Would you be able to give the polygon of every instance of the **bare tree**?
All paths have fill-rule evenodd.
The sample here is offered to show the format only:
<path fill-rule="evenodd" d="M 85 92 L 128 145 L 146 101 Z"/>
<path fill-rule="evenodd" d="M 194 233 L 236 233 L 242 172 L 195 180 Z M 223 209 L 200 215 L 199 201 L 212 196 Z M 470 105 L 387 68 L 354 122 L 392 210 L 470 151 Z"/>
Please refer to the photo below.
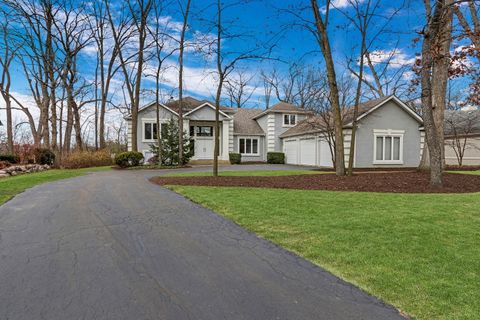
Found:
<path fill-rule="evenodd" d="M 183 130 L 184 132 L 183 123 L 183 79 L 184 59 L 185 37 L 187 29 L 190 9 L 191 0 L 187 0 L 185 10 L 180 2 L 180 6 L 183 18 L 183 22 L 181 32 L 179 46 L 179 111 L 178 109 L 179 121 L 179 164 L 183 164 Z"/>
<path fill-rule="evenodd" d="M 325 17 L 322 17 L 317 0 L 311 0 L 311 6 L 315 21 L 316 35 L 316 39 L 321 49 L 325 62 L 330 95 L 330 99 L 332 106 L 334 118 L 335 136 L 335 151 L 335 166 L 336 174 L 340 176 L 346 175 L 345 174 L 344 143 L 343 132 L 343 126 L 336 75 L 335 66 L 333 60 L 327 28 L 330 8 L 330 0 L 327 0 L 325 15 Z"/>
<path fill-rule="evenodd" d="M 423 1 L 425 5 L 427 22 L 422 33 L 422 53 L 420 74 L 422 93 L 422 107 L 425 129 L 427 145 L 429 150 L 430 170 L 430 182 L 433 187 L 441 187 L 443 183 L 444 151 L 444 115 L 446 107 L 446 95 L 449 67 L 449 52 L 451 41 L 453 10 L 453 0 L 438 0 L 433 4 L 428 0 Z"/>
<path fill-rule="evenodd" d="M 18 47 L 13 44 L 13 40 L 10 35 L 11 31 L 10 21 L 8 17 L 8 12 L 4 10 L 1 10 L 2 17 L 0 24 L 0 29 L 2 33 L 2 45 L 0 49 L 2 53 L 0 57 L 0 92 L 5 102 L 6 118 L 6 132 L 7 152 L 13 154 L 14 148 L 12 113 L 12 100 L 10 96 L 10 91 L 12 82 L 10 70 L 12 61 L 15 57 Z"/>
<path fill-rule="evenodd" d="M 220 148 L 219 134 L 220 128 L 220 107 L 222 92 L 225 82 L 238 64 L 244 60 L 259 59 L 263 59 L 269 55 L 271 51 L 271 47 L 267 48 L 266 52 L 260 52 L 265 48 L 259 48 L 257 43 L 252 49 L 247 49 L 243 51 L 236 49 L 229 51 L 225 50 L 223 42 L 231 39 L 248 38 L 246 33 L 236 33 L 229 30 L 234 28 L 234 21 L 225 22 L 223 18 L 223 14 L 226 9 L 233 7 L 239 3 L 227 3 L 217 0 L 216 5 L 216 20 L 214 26 L 216 37 L 213 49 L 213 53 L 216 60 L 216 67 L 217 85 L 215 97 L 215 117 L 214 148 L 213 176 L 218 176 L 218 160 Z"/>
<path fill-rule="evenodd" d="M 153 0 L 128 0 L 123 3 L 126 8 L 122 8 L 122 14 L 117 25 L 110 9 L 109 1 L 105 0 L 106 9 L 115 44 L 118 49 L 118 56 L 125 81 L 125 85 L 128 95 L 132 121 L 132 150 L 137 152 L 137 127 L 138 113 L 141 96 L 141 86 L 145 60 L 144 59 L 146 45 L 147 31 L 147 21 L 152 8 Z M 135 53 L 128 52 L 124 46 L 125 42 L 132 42 L 135 41 Z"/>
<path fill-rule="evenodd" d="M 472 143 L 471 138 L 476 134 L 477 134 L 480 128 L 479 124 L 480 122 L 480 111 L 476 110 L 465 111 L 457 110 L 448 111 L 445 121 L 445 126 L 446 138 L 445 142 L 455 153 L 459 166 L 463 166 L 463 159 L 467 149 L 478 149 L 475 143 Z"/>
<path fill-rule="evenodd" d="M 231 78 L 226 81 L 225 86 L 226 91 L 229 98 L 231 107 L 241 108 L 245 106 L 248 102 L 254 93 L 257 87 L 251 85 L 254 75 L 249 75 L 244 71 L 240 71 L 235 73 Z"/>

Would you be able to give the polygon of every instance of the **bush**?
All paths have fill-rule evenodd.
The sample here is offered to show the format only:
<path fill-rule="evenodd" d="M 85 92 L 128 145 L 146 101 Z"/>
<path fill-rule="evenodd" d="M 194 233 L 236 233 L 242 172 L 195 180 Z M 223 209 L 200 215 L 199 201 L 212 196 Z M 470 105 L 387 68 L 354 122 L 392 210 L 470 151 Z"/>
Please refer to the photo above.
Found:
<path fill-rule="evenodd" d="M 272 164 L 284 164 L 285 162 L 285 154 L 281 152 L 268 152 L 267 155 L 267 163 Z"/>
<path fill-rule="evenodd" d="M 18 156 L 11 154 L 2 154 L 4 155 L 0 155 L 0 161 L 3 161 L 8 162 L 12 164 L 15 164 L 20 162 L 20 158 Z"/>
<path fill-rule="evenodd" d="M 37 164 L 46 165 L 53 165 L 55 161 L 55 155 L 51 150 L 43 148 L 39 148 L 35 150 L 35 159 Z"/>
<path fill-rule="evenodd" d="M 229 159 L 231 164 L 240 164 L 241 162 L 241 154 L 239 153 L 229 153 Z"/>
<path fill-rule="evenodd" d="M 112 165 L 112 158 L 110 152 L 107 150 L 100 150 L 96 151 L 77 151 L 72 153 L 68 155 L 62 159 L 62 167 L 69 169 L 85 168 L 89 167 L 106 166 Z"/>
<path fill-rule="evenodd" d="M 116 155 L 115 159 L 115 163 L 119 166 L 123 168 L 127 167 L 136 166 L 140 165 L 140 164 L 143 159 L 143 154 L 139 152 L 131 151 L 127 152 L 124 152 Z"/>

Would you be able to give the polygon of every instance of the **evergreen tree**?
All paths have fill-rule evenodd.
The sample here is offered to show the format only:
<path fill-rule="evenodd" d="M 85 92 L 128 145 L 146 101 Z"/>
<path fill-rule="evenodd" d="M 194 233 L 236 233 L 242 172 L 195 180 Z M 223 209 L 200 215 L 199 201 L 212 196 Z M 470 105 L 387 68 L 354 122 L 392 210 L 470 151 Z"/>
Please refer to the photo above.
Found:
<path fill-rule="evenodd" d="M 166 166 L 170 166 L 185 165 L 193 155 L 193 143 L 188 137 L 185 131 L 182 132 L 183 136 L 183 154 L 182 163 L 179 163 L 179 136 L 180 130 L 177 122 L 172 119 L 165 123 L 161 123 L 161 150 L 157 144 L 150 144 L 150 150 L 155 156 L 157 164 L 161 158 L 161 165 Z M 158 156 L 160 152 L 161 157 Z"/>

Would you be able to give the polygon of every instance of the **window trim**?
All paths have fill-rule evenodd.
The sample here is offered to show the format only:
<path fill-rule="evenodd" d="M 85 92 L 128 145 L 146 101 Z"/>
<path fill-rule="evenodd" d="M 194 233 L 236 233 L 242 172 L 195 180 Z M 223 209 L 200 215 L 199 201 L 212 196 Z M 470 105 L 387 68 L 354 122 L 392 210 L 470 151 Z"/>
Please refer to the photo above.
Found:
<path fill-rule="evenodd" d="M 242 155 L 243 156 L 260 156 L 260 139 L 255 137 L 238 137 L 238 147 L 237 149 L 238 153 Z M 257 153 L 241 153 L 240 150 L 240 140 L 243 140 L 241 139 L 247 140 L 251 140 L 251 148 L 253 151 L 253 140 L 257 140 Z M 246 145 L 246 142 L 245 143 Z"/>
<path fill-rule="evenodd" d="M 404 142 L 404 138 L 405 130 L 381 129 L 373 129 L 373 164 L 404 164 L 403 157 Z M 385 158 L 385 137 L 392 137 L 392 150 L 391 148 L 392 156 L 392 160 L 377 160 L 376 156 L 377 154 L 377 137 L 383 137 L 383 158 Z M 399 160 L 393 160 L 393 151 L 394 153 L 393 144 L 393 137 L 400 137 L 399 156 Z"/>
<path fill-rule="evenodd" d="M 154 138 L 153 137 L 153 125 L 152 128 L 152 139 L 146 139 L 145 136 L 145 124 L 148 123 L 155 124 L 157 123 L 156 119 L 142 119 L 142 124 L 141 128 L 142 132 L 142 142 L 147 143 L 155 142 L 158 140 Z M 162 119 L 159 121 L 160 127 L 160 131 L 157 127 L 157 134 L 160 134 L 160 138 L 161 136 L 161 131 L 162 125 L 168 122 L 167 120 Z"/>
<path fill-rule="evenodd" d="M 296 125 L 297 123 L 297 115 L 295 114 L 284 113 L 283 115 L 282 113 L 282 119 L 283 127 L 292 127 Z M 285 124 L 285 117 L 288 116 L 289 121 L 288 125 L 286 122 Z M 294 117 L 295 121 L 295 123 L 293 124 L 291 124 L 291 118 Z"/>

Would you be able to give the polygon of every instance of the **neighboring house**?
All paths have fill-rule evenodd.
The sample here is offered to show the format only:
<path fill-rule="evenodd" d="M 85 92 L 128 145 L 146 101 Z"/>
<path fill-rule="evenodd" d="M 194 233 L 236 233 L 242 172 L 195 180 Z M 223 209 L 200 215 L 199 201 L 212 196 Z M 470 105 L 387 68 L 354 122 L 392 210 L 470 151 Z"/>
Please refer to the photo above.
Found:
<path fill-rule="evenodd" d="M 447 110 L 445 114 L 445 160 L 447 165 L 480 165 L 480 110 L 454 110 L 456 111 Z"/>
<path fill-rule="evenodd" d="M 219 160 L 228 161 L 230 152 L 242 153 L 242 161 L 266 161 L 266 153 L 272 151 L 282 152 L 282 142 L 278 136 L 308 117 L 311 113 L 287 103 L 278 103 L 268 110 L 252 109 L 244 109 L 220 107 L 220 151 Z M 214 148 L 215 108 L 213 103 L 205 100 L 201 101 L 190 97 L 183 98 L 184 129 L 194 141 L 194 155 L 191 160 L 212 160 Z M 155 143 L 157 131 L 156 124 L 156 104 L 152 103 L 143 107 L 139 111 L 137 126 L 138 130 L 137 139 L 138 150 L 144 154 L 145 159 L 149 159 L 153 155 L 150 151 L 150 145 Z M 173 101 L 159 106 L 160 114 L 160 124 L 165 123 L 172 119 L 178 119 L 178 101 Z M 131 117 L 126 117 L 128 125 L 128 149 L 131 150 L 132 145 L 131 141 L 132 135 Z"/>
<path fill-rule="evenodd" d="M 354 166 L 358 168 L 373 167 L 381 168 L 386 167 L 417 167 L 420 163 L 424 139 L 423 123 L 422 118 L 398 98 L 394 96 L 388 96 L 383 98 L 372 100 L 358 106 L 358 122 L 355 147 Z M 287 163 L 327 167 L 333 167 L 331 139 L 328 138 L 328 132 L 326 123 L 330 121 L 320 117 L 311 117 L 280 135 Z M 345 160 L 348 164 L 352 127 L 352 108 L 343 115 Z"/>

